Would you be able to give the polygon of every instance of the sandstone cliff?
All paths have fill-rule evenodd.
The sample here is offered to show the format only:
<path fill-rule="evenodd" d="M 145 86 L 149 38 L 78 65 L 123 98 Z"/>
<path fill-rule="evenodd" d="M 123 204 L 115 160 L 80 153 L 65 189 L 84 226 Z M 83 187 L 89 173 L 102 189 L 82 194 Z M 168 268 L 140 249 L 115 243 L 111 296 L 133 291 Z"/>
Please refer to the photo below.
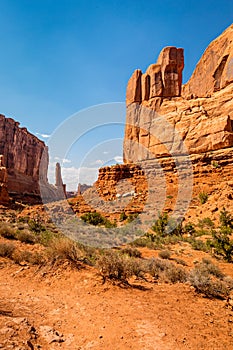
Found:
<path fill-rule="evenodd" d="M 198 195 L 203 191 L 214 198 L 214 202 L 205 204 L 208 214 L 214 216 L 223 204 L 233 213 L 231 202 L 233 197 L 231 176 L 233 156 L 233 56 L 233 25 L 209 45 L 199 62 L 193 74 L 188 83 L 182 86 L 182 71 L 184 67 L 183 49 L 172 47 L 163 49 L 156 63 L 149 66 L 144 74 L 138 68 L 133 74 L 128 83 L 126 95 L 127 110 L 124 143 L 124 163 L 118 171 L 123 173 L 128 164 L 140 166 L 146 179 L 147 187 L 151 190 L 153 195 L 149 205 L 155 216 L 161 209 L 172 212 L 177 208 L 176 215 L 181 217 L 188 211 L 185 218 L 189 218 L 193 210 L 197 211 L 199 207 Z M 114 169 L 101 169 L 96 185 L 102 198 L 106 200 L 116 199 L 116 189 L 119 178 Z M 144 185 L 142 198 L 133 199 L 127 205 L 132 211 L 139 212 L 151 196 Z M 180 198 L 180 188 L 184 192 Z M 179 172 L 181 168 L 183 172 L 181 177 Z M 202 215 L 201 207 L 198 214 Z M 154 177 L 158 179 L 153 182 Z"/>
<path fill-rule="evenodd" d="M 0 115 L 0 155 L 3 155 L 5 168 L 2 164 L 0 168 L 0 184 L 1 188 L 0 199 L 1 204 L 2 203 L 7 201 L 3 199 L 8 197 L 7 191 L 11 197 L 29 203 L 41 201 L 41 189 L 43 186 L 43 190 L 46 200 L 60 198 L 63 191 L 63 185 L 61 178 L 58 186 L 53 186 L 49 185 L 47 177 L 48 165 L 49 160 L 48 149 L 44 142 L 40 140 L 35 136 L 28 132 L 26 128 L 20 128 L 18 122 L 10 118 Z M 62 189 L 62 190 L 57 191 L 59 185 Z"/>

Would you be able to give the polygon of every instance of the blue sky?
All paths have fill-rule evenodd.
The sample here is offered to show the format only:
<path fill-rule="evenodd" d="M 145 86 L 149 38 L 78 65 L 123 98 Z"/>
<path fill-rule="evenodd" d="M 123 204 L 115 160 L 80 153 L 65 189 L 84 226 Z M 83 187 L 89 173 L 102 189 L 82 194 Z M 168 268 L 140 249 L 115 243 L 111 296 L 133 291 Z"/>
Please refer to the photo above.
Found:
<path fill-rule="evenodd" d="M 172 45 L 185 48 L 185 59 L 184 82 L 188 80 L 196 64 L 209 43 L 233 22 L 233 1 L 229 0 L 216 1 L 184 0 L 133 1 L 129 0 L 120 1 L 102 0 L 97 1 L 73 0 L 0 0 L 0 47 L 1 51 L 0 60 L 0 113 L 18 120 L 33 133 L 50 134 L 67 118 L 80 110 L 100 103 L 117 102 L 124 102 L 127 81 L 136 67 L 145 70 L 149 64 L 155 62 L 160 51 L 165 46 Z M 116 138 L 123 135 L 119 130 L 114 136 L 114 129 L 109 134 Z"/>

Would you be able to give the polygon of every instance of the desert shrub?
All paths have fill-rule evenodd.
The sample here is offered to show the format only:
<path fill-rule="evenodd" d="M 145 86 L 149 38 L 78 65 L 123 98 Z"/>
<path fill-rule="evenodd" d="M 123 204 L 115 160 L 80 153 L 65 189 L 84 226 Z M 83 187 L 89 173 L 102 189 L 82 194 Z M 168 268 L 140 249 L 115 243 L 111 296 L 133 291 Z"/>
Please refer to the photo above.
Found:
<path fill-rule="evenodd" d="M 213 263 L 210 259 L 204 258 L 202 260 L 196 267 L 197 268 L 205 274 L 206 273 L 214 276 L 218 278 L 223 278 L 224 276 L 224 275 L 221 271 L 218 266 Z"/>
<path fill-rule="evenodd" d="M 127 282 L 129 278 L 135 274 L 135 273 L 139 274 L 139 272 L 140 268 L 138 264 L 136 265 L 134 259 L 129 257 L 130 256 L 123 255 L 118 252 L 110 251 L 105 251 L 99 258 L 97 262 L 97 265 L 100 271 L 102 277 L 104 281 L 107 279 L 113 280 L 117 280 L 123 282 Z"/>
<path fill-rule="evenodd" d="M 162 278 L 163 276 L 164 281 L 170 283 L 178 283 L 178 282 L 182 283 L 186 282 L 187 278 L 187 274 L 185 270 L 185 269 L 182 268 L 174 265 L 172 265 L 167 269 L 166 269 L 160 278 Z"/>
<path fill-rule="evenodd" d="M 135 214 L 129 214 L 127 218 L 127 222 L 130 223 L 134 221 L 134 220 L 138 218 L 139 214 L 137 213 L 133 213 Z"/>
<path fill-rule="evenodd" d="M 153 258 L 148 261 L 147 269 L 150 274 L 157 280 L 157 279 L 161 279 L 166 282 L 176 283 L 179 282 L 185 282 L 187 277 L 186 278 L 186 273 L 184 269 L 180 267 L 175 266 L 174 264 L 168 261 L 160 259 L 161 258 Z"/>
<path fill-rule="evenodd" d="M 197 292 L 202 293 L 208 297 L 225 298 L 226 298 L 229 293 L 229 289 L 227 287 L 226 283 L 223 282 L 219 280 L 214 280 L 212 279 L 210 274 L 206 271 L 197 267 L 194 268 L 194 269 L 190 271 L 189 277 L 188 279 L 190 283 L 195 289 Z"/>
<path fill-rule="evenodd" d="M 122 253 L 127 255 L 131 257 L 140 258 L 141 258 L 142 254 L 141 253 L 138 249 L 130 247 L 127 247 L 121 250 Z"/>
<path fill-rule="evenodd" d="M 9 243 L 1 242 L 0 245 L 0 256 L 2 257 L 6 257 L 11 258 L 14 251 L 15 250 L 15 246 L 13 244 Z"/>
<path fill-rule="evenodd" d="M 208 252 L 210 248 L 206 243 L 199 239 L 195 239 L 194 237 L 187 237 L 189 238 L 185 238 L 185 240 L 183 241 L 185 241 L 191 244 L 191 245 L 194 250 L 198 250 L 206 252 Z"/>
<path fill-rule="evenodd" d="M 187 266 L 187 264 L 183 259 L 177 258 L 173 258 L 174 261 L 178 264 L 182 265 L 183 266 Z"/>
<path fill-rule="evenodd" d="M 165 211 L 165 213 L 159 215 L 158 219 L 155 221 L 151 229 L 155 232 L 156 236 L 164 237 L 171 236 L 180 236 L 184 233 L 183 232 L 182 222 L 178 222 L 175 220 L 171 218 L 169 220 L 168 215 Z"/>
<path fill-rule="evenodd" d="M 152 227 L 152 229 L 157 235 L 161 236 L 165 236 L 166 234 L 166 228 L 168 224 L 168 215 L 165 211 L 165 213 L 159 215 L 158 219 L 155 221 Z"/>
<path fill-rule="evenodd" d="M 42 232 L 46 230 L 45 226 L 41 223 L 40 219 L 39 218 L 36 220 L 29 219 L 28 223 L 29 227 L 30 230 L 36 233 L 38 233 Z"/>
<path fill-rule="evenodd" d="M 22 230 L 19 231 L 18 229 L 17 234 L 17 239 L 22 242 L 25 243 L 30 244 L 34 244 L 36 242 L 36 238 L 35 235 L 33 235 L 30 231 L 26 230 L 24 230 L 20 231 Z"/>
<path fill-rule="evenodd" d="M 167 250 L 163 250 L 159 252 L 158 255 L 161 259 L 170 259 L 171 257 L 171 252 Z"/>
<path fill-rule="evenodd" d="M 83 221 L 87 223 L 95 226 L 100 225 L 104 225 L 105 223 L 105 219 L 100 213 L 96 212 L 90 212 L 82 215 L 81 218 Z"/>
<path fill-rule="evenodd" d="M 0 235 L 5 238 L 8 239 L 16 239 L 16 231 L 13 227 L 6 223 L 1 223 L 0 228 Z"/>
<path fill-rule="evenodd" d="M 106 219 L 104 221 L 104 226 L 107 228 L 113 228 L 117 226 L 116 221 L 112 222 L 110 220 Z"/>
<path fill-rule="evenodd" d="M 120 215 L 120 219 L 119 219 L 121 222 L 126 220 L 128 217 L 125 212 L 122 212 Z"/>
<path fill-rule="evenodd" d="M 222 227 L 217 231 L 213 230 L 212 233 L 212 241 L 209 242 L 209 245 L 214 248 L 214 253 L 216 256 L 220 256 L 225 260 L 228 262 L 232 262 L 233 254 L 233 240 L 231 240 L 232 229 L 228 227 Z"/>
<path fill-rule="evenodd" d="M 233 278 L 229 276 L 225 276 L 223 279 L 224 282 L 230 291 L 233 290 Z"/>
<path fill-rule="evenodd" d="M 53 239 L 54 240 L 55 238 L 59 238 L 60 237 L 56 237 L 56 235 L 52 232 L 48 230 L 44 231 L 42 231 L 39 236 L 38 239 L 39 243 L 47 247 L 49 246 Z"/>
<path fill-rule="evenodd" d="M 222 210 L 221 209 L 219 220 L 220 218 L 220 223 L 221 227 L 224 227 L 233 228 L 233 220 L 231 215 L 225 208 L 224 206 Z"/>
<path fill-rule="evenodd" d="M 205 192 L 200 192 L 199 195 L 199 200 L 201 204 L 205 204 L 207 202 L 208 198 L 208 194 Z"/>
<path fill-rule="evenodd" d="M 184 227 L 183 229 L 184 233 L 191 234 L 189 235 L 194 235 L 196 231 L 195 228 L 194 224 L 190 222 L 188 222 Z"/>
<path fill-rule="evenodd" d="M 22 251 L 18 250 L 16 252 L 15 250 L 12 256 L 12 260 L 17 264 L 21 264 L 26 262 L 33 265 L 42 265 L 45 261 L 45 256 L 42 254 L 38 252 L 33 253 L 25 250 Z"/>
<path fill-rule="evenodd" d="M 204 218 L 199 220 L 198 225 L 198 227 L 202 229 L 206 228 L 207 229 L 211 229 L 215 227 L 213 226 L 215 226 L 213 221 L 208 217 L 206 217 Z"/>
<path fill-rule="evenodd" d="M 52 260 L 54 262 L 57 260 L 68 260 L 75 263 L 79 262 L 83 260 L 83 254 L 77 244 L 68 238 L 64 237 L 65 238 L 54 239 L 51 243 L 48 252 L 49 256 Z"/>

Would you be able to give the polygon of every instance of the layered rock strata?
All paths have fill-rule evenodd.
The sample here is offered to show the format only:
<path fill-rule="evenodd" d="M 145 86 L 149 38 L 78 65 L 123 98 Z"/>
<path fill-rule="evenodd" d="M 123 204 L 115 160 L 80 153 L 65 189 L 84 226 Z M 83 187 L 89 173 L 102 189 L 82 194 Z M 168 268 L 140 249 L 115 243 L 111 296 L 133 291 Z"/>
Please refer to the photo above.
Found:
<path fill-rule="evenodd" d="M 49 158 L 48 149 L 45 143 L 32 134 L 25 128 L 20 128 L 18 122 L 10 118 L 0 115 L 0 155 L 2 155 L 5 161 L 6 177 L 5 185 L 7 188 L 10 196 L 17 200 L 33 203 L 41 201 L 41 188 L 47 189 L 48 197 L 55 198 L 59 198 L 60 196 L 57 191 L 58 187 L 49 185 L 47 177 Z"/>
<path fill-rule="evenodd" d="M 158 181 L 165 189 L 166 194 L 162 210 L 172 211 L 177 204 L 180 189 L 186 186 L 184 179 L 193 177 L 193 186 L 190 181 L 191 198 L 186 198 L 185 191 L 181 203 L 189 205 L 187 216 L 192 209 L 201 206 L 198 197 L 202 191 L 215 198 L 221 198 L 221 203 L 230 209 L 233 196 L 231 175 L 232 171 L 233 133 L 233 24 L 219 37 L 211 43 L 204 53 L 188 83 L 182 86 L 182 71 L 184 66 L 183 49 L 172 47 L 165 48 L 161 53 L 156 63 L 151 65 L 144 74 L 138 69 L 134 72 L 128 83 L 126 95 L 127 110 L 124 143 L 124 163 L 123 168 L 134 164 L 145 170 L 146 181 L 150 184 L 155 166 L 163 171 L 157 172 L 157 178 L 164 178 L 164 185 Z M 118 176 L 112 169 L 100 169 L 97 185 L 102 184 L 103 191 L 99 195 L 108 200 L 115 199 Z M 155 193 L 159 186 L 147 189 L 155 191 L 154 204 L 152 210 L 158 211 L 160 192 Z M 210 206 L 210 214 L 218 213 L 220 209 L 220 202 Z M 192 171 L 184 172 L 180 178 L 177 164 L 181 164 L 184 170 L 189 167 Z M 224 198 L 220 197 L 219 187 L 224 194 Z M 180 207 L 180 216 L 184 214 Z M 137 212 L 140 206 L 136 208 L 132 207 Z M 144 196 L 148 195 L 145 189 Z"/>

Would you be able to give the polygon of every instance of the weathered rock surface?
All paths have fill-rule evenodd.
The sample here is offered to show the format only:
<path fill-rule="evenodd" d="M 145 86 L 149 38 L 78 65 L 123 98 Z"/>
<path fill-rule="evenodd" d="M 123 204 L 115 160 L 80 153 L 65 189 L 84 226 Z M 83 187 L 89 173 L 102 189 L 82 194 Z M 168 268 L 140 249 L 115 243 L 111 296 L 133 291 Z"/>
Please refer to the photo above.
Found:
<path fill-rule="evenodd" d="M 201 58 L 196 67 L 193 74 L 188 83 L 184 85 L 182 94 L 185 98 L 190 97 L 206 97 L 211 96 L 213 92 L 218 91 L 224 88 L 228 85 L 233 82 L 233 25 L 231 25 L 217 38 L 210 44 Z"/>
<path fill-rule="evenodd" d="M 4 159 L 2 155 L 0 157 L 0 203 L 8 203 L 9 201 L 9 196 L 7 186 L 7 170 L 4 164 Z"/>
<path fill-rule="evenodd" d="M 20 128 L 19 123 L 10 118 L 0 115 L 0 155 L 2 155 L 5 161 L 5 168 L 0 166 L 0 181 L 1 187 L 0 202 L 2 203 L 8 201 L 7 190 L 8 189 L 9 195 L 24 202 L 41 202 L 41 188 L 43 188 L 43 192 L 48 194 L 45 200 L 49 200 L 49 197 L 53 199 L 61 198 L 61 193 L 64 195 L 63 185 L 55 186 L 49 185 L 47 177 L 49 157 L 48 153 L 48 149 L 45 143 L 29 132 L 28 132 L 26 128 Z"/>
<path fill-rule="evenodd" d="M 198 154 L 233 146 L 233 42 L 233 26 L 230 26 L 222 35 L 210 44 L 197 66 L 190 80 L 184 87 L 181 95 L 181 87 L 183 63 L 183 50 L 173 48 L 165 48 L 159 56 L 158 64 L 148 67 L 150 86 L 150 94 L 148 89 L 149 85 L 145 85 L 146 78 L 142 76 L 142 97 L 140 103 L 137 99 L 133 100 L 135 86 L 129 81 L 127 92 L 131 91 L 132 100 L 126 99 L 127 111 L 124 146 L 124 162 L 132 162 L 143 161 L 157 157 L 163 157 L 183 153 L 182 142 L 187 154 Z M 179 142 L 176 136 L 177 131 L 180 136 Z M 152 74 L 154 78 L 154 86 L 152 82 Z"/>
<path fill-rule="evenodd" d="M 142 101 L 146 101 L 152 98 L 159 97 L 171 97 L 180 96 L 181 92 L 182 78 L 182 73 L 184 66 L 184 62 L 183 49 L 179 48 L 171 47 L 167 47 L 162 50 L 159 56 L 157 63 L 149 66 L 145 74 L 142 74 L 141 70 L 137 69 L 133 74 L 129 81 L 127 88 L 126 97 L 126 104 L 128 105 L 135 102 L 141 103 Z"/>
<path fill-rule="evenodd" d="M 180 190 L 186 187 L 184 179 L 189 178 L 190 174 L 183 172 L 180 179 L 177 169 L 177 161 L 185 170 L 190 160 L 193 183 L 182 196 L 178 213 L 182 217 L 182 206 L 186 203 L 190 204 L 187 215 L 187 219 L 191 215 L 193 208 L 197 211 L 200 205 L 198 197 L 202 191 L 215 198 L 215 202 L 204 204 L 210 216 L 219 215 L 218 201 L 230 209 L 233 196 L 231 180 L 233 156 L 233 45 L 233 26 L 230 26 L 221 36 L 212 42 L 203 55 L 194 72 L 189 82 L 182 89 L 183 50 L 170 47 L 162 51 L 156 64 L 151 64 L 144 75 L 139 69 L 135 71 L 128 83 L 126 97 L 127 111 L 124 144 L 124 164 L 122 168 L 136 164 L 144 170 L 145 181 L 149 184 L 148 189 L 154 191 L 154 202 L 149 204 L 155 216 L 163 203 L 163 210 L 172 211 L 177 204 Z M 115 189 L 120 178 L 112 169 L 100 169 L 98 183 L 103 188 L 102 195 L 107 200 L 114 199 L 117 193 Z M 139 212 L 140 207 L 144 203 L 143 199 L 132 206 L 132 211 Z M 144 198 L 150 196 L 144 188 Z M 156 167 L 162 171 L 153 174 Z M 202 217 L 202 207 L 198 213 Z M 190 203 L 188 196 L 191 192 Z M 163 186 L 166 194 L 164 198 Z M 158 180 L 153 182 L 155 176 Z"/>

